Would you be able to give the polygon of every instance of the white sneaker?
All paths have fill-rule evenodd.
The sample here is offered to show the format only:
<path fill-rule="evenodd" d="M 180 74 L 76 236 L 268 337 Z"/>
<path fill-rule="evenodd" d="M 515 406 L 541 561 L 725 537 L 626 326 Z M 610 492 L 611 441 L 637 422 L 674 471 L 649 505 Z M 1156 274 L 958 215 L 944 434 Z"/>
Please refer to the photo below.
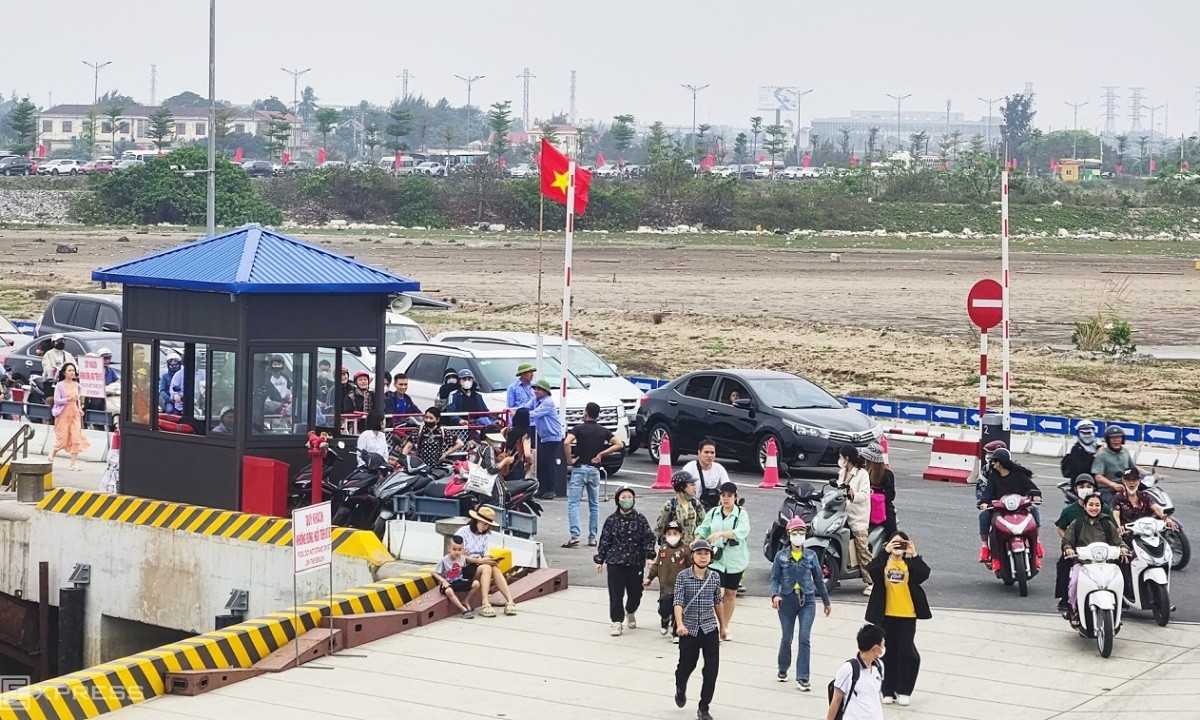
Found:
<path fill-rule="evenodd" d="M 679 636 L 677 635 L 673 635 L 670 641 L 674 644 L 679 644 Z"/>
<path fill-rule="evenodd" d="M 622 623 L 618 622 L 613 622 L 610 633 L 611 636 L 622 636 L 623 630 Z"/>
<path fill-rule="evenodd" d="M 896 699 L 896 704 L 903 706 L 908 706 L 910 703 L 910 696 L 906 695 L 898 695 Z"/>
<path fill-rule="evenodd" d="M 882 703 L 886 705 L 894 704 L 895 698 L 889 695 L 885 695 L 882 699 Z"/>
<path fill-rule="evenodd" d="M 863 595 L 868 596 L 870 596 L 872 592 L 872 585 L 866 585 L 865 587 L 864 585 Z"/>
<path fill-rule="evenodd" d="M 629 629 L 635 629 L 637 626 L 636 618 L 634 613 L 628 613 L 626 616 L 626 624 Z"/>

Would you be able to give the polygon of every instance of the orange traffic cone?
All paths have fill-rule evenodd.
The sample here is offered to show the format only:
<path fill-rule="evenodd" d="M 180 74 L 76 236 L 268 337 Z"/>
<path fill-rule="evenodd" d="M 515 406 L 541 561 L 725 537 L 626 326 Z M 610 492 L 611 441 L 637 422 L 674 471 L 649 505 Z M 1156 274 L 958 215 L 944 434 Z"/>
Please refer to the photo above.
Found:
<path fill-rule="evenodd" d="M 772 436 L 768 441 L 767 446 L 763 480 L 758 487 L 761 489 L 774 489 L 779 483 L 777 451 L 775 440 Z"/>
<path fill-rule="evenodd" d="M 669 438 L 664 436 L 661 442 L 659 453 L 659 461 L 657 469 L 656 479 L 651 489 L 665 490 L 669 490 L 673 489 L 672 478 L 673 471 L 671 463 L 671 452 Z"/>

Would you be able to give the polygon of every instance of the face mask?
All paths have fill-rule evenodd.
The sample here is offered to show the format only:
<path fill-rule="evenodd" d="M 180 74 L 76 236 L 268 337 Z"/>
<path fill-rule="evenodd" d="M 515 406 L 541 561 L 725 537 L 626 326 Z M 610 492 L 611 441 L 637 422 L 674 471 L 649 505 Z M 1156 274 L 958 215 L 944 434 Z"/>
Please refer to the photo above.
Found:
<path fill-rule="evenodd" d="M 805 537 L 804 533 L 796 532 L 789 535 L 790 541 L 793 546 L 799 546 L 803 544 Z"/>
<path fill-rule="evenodd" d="M 1083 500 L 1092 495 L 1094 491 L 1092 488 L 1082 488 L 1077 491 L 1078 497 Z"/>
<path fill-rule="evenodd" d="M 886 653 L 886 647 L 881 647 L 878 656 L 880 659 L 884 657 Z"/>
<path fill-rule="evenodd" d="M 838 467 L 844 469 L 846 465 L 846 459 L 843 457 L 839 457 L 838 462 Z"/>
<path fill-rule="evenodd" d="M 65 347 L 65 341 L 59 341 L 55 343 L 54 344 L 54 348 L 58 350 L 63 350 Z"/>
<path fill-rule="evenodd" d="M 272 366 L 271 369 L 271 373 L 273 376 L 277 376 L 281 374 L 283 369 L 282 367 L 278 367 Z"/>
<path fill-rule="evenodd" d="M 474 383 L 470 380 L 464 380 L 460 382 L 460 387 L 464 389 L 471 389 Z"/>
<path fill-rule="evenodd" d="M 328 381 L 327 380 L 331 379 L 331 373 L 328 371 L 321 371 L 319 374 L 319 379 Z"/>
<path fill-rule="evenodd" d="M 681 540 L 681 536 L 673 534 L 666 536 L 666 540 L 667 544 L 673 547 L 677 546 Z"/>
<path fill-rule="evenodd" d="M 632 509 L 634 506 L 634 499 L 623 499 L 619 501 L 619 505 L 622 509 L 627 511 Z"/>
<path fill-rule="evenodd" d="M 428 427 L 432 427 L 436 425 L 438 421 L 434 420 L 430 420 L 426 419 L 423 423 Z"/>

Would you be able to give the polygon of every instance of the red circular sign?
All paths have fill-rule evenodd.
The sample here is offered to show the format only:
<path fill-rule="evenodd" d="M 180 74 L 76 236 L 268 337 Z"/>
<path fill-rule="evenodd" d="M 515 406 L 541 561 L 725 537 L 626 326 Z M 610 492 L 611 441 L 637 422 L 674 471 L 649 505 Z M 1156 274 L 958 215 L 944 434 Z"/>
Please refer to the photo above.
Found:
<path fill-rule="evenodd" d="M 967 298 L 967 310 L 971 321 L 985 331 L 1001 323 L 1003 318 L 1002 305 L 1003 288 L 997 281 L 990 279 L 982 279 L 972 286 Z"/>

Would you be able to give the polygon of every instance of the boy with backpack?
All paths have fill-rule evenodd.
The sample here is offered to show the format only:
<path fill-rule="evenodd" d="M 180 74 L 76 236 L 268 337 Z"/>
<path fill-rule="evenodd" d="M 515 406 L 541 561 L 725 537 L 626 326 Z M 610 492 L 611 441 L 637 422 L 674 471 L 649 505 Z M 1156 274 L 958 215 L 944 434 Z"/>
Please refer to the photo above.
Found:
<path fill-rule="evenodd" d="M 674 643 L 678 644 L 678 636 L 673 633 L 673 603 L 675 583 L 677 575 L 691 564 L 691 549 L 681 542 L 683 537 L 683 529 L 679 522 L 672 520 L 666 524 L 664 535 L 664 544 L 660 547 L 656 558 L 650 566 L 643 587 L 649 587 L 653 579 L 658 578 L 660 591 L 658 605 L 660 620 L 660 634 L 664 635 L 671 634 Z"/>
<path fill-rule="evenodd" d="M 841 665 L 828 687 L 830 703 L 825 720 L 884 720 L 884 715 L 881 690 L 884 670 L 881 659 L 885 652 L 885 632 L 881 627 L 868 623 L 858 630 L 856 640 L 859 651 L 857 655 Z"/>

